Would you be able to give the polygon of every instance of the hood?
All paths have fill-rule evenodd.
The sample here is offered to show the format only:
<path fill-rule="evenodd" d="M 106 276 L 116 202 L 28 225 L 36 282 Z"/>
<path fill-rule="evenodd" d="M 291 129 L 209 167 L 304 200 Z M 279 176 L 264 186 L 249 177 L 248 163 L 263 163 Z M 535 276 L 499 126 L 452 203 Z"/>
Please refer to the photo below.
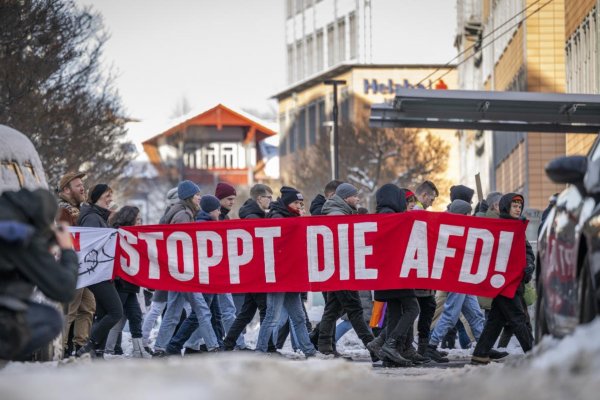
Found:
<path fill-rule="evenodd" d="M 348 215 L 355 214 L 357 211 L 354 209 L 339 196 L 335 195 L 326 201 L 322 208 L 321 213 L 323 215 L 328 215 L 334 213 Z"/>
<path fill-rule="evenodd" d="M 238 214 L 241 219 L 245 219 L 250 215 L 257 215 L 262 218 L 266 217 L 265 211 L 260 207 L 256 201 L 252 199 L 248 199 L 242 206 L 239 210 Z"/>
<path fill-rule="evenodd" d="M 110 210 L 100 207 L 96 205 L 91 205 L 86 203 L 81 206 L 80 211 L 80 220 L 82 220 L 86 217 L 91 214 L 98 214 L 101 218 L 107 222 L 110 216 Z"/>
<path fill-rule="evenodd" d="M 404 192 L 400 188 L 393 184 L 386 184 L 377 190 L 376 195 L 376 213 L 397 212 L 404 212 L 407 208 L 405 196 Z"/>
<path fill-rule="evenodd" d="M 300 215 L 292 213 L 279 197 L 276 201 L 271 203 L 269 213 L 267 214 L 267 218 L 277 218 L 281 216 L 286 217 L 296 217 Z"/>
<path fill-rule="evenodd" d="M 322 215 L 322 208 L 325 203 L 327 200 L 322 194 L 318 194 L 313 200 L 311 203 L 310 208 L 310 214 L 313 215 Z"/>
<path fill-rule="evenodd" d="M 518 193 L 508 193 L 502 196 L 499 202 L 499 206 L 500 216 L 502 218 L 514 219 L 514 218 L 510 216 L 510 208 L 512 200 L 515 196 L 520 196 L 523 200 L 524 201 L 524 196 Z M 524 207 L 523 207 L 521 211 L 521 215 L 522 214 Z"/>
<path fill-rule="evenodd" d="M 7 192 L 3 193 L 0 203 L 0 220 L 15 220 L 26 223 L 40 229 L 49 229 L 57 214 L 58 206 L 54 197 L 49 191 L 42 189 L 31 191 L 24 189 L 17 192 Z"/>
<path fill-rule="evenodd" d="M 457 199 L 463 200 L 468 203 L 471 203 L 474 195 L 474 190 L 466 186 L 462 185 L 455 185 L 450 188 L 450 198 L 451 202 Z"/>

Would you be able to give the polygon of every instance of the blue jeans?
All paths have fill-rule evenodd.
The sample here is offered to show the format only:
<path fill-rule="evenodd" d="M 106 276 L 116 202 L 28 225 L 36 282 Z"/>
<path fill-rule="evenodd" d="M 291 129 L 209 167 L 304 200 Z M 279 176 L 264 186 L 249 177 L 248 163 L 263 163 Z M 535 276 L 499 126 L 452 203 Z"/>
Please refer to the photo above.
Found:
<path fill-rule="evenodd" d="M 267 293 L 267 309 L 265 317 L 260 327 L 256 350 L 267 353 L 269 341 L 277 327 L 278 323 L 281 319 L 283 309 L 286 310 L 291 321 L 291 326 L 297 340 L 300 350 L 306 355 L 313 355 L 316 351 L 313 345 L 310 341 L 306 324 L 305 317 L 301 302 L 300 293 Z"/>
<path fill-rule="evenodd" d="M 335 337 L 335 342 L 336 342 L 349 331 L 352 329 L 352 325 L 350 321 L 348 320 L 343 320 L 336 326 Z"/>
<path fill-rule="evenodd" d="M 210 322 L 211 314 L 209 306 L 201 293 L 181 292 L 168 292 L 167 308 L 156 340 L 155 349 L 165 350 L 179 321 L 186 299 L 190 304 L 192 309 L 196 314 L 199 324 L 198 328 L 209 350 L 219 347 L 215 333 Z"/>
<path fill-rule="evenodd" d="M 455 326 L 462 312 L 469 324 L 476 340 L 478 340 L 483 330 L 484 320 L 484 316 L 479 304 L 476 296 L 449 292 L 445 303 L 444 304 L 444 309 L 431 335 L 429 344 L 437 346 L 445 336 L 449 329 Z"/>
<path fill-rule="evenodd" d="M 216 299 L 219 305 L 221 313 L 221 319 L 225 333 L 226 334 L 236 318 L 236 310 L 232 295 L 230 294 L 215 294 L 211 295 L 205 295 L 209 304 Z M 198 350 L 200 346 L 203 336 L 200 329 L 196 329 L 188 339 L 184 346 L 193 349 Z M 246 347 L 243 336 L 241 334 L 235 344 L 240 348 L 244 348 Z"/>

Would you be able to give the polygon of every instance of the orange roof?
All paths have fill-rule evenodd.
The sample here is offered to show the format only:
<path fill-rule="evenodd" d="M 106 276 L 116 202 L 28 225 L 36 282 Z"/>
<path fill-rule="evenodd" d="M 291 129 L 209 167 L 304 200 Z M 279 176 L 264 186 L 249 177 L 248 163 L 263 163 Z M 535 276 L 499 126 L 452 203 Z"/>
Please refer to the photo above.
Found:
<path fill-rule="evenodd" d="M 244 142 L 248 142 L 253 139 L 257 130 L 267 136 L 276 135 L 275 131 L 266 126 L 266 124 L 242 111 L 237 111 L 222 104 L 218 105 L 210 109 L 199 114 L 189 114 L 183 117 L 167 130 L 143 142 L 144 148 L 147 145 L 155 145 L 158 138 L 164 136 L 170 136 L 189 126 L 215 126 L 220 130 L 225 126 L 246 126 L 250 128 L 247 136 Z"/>

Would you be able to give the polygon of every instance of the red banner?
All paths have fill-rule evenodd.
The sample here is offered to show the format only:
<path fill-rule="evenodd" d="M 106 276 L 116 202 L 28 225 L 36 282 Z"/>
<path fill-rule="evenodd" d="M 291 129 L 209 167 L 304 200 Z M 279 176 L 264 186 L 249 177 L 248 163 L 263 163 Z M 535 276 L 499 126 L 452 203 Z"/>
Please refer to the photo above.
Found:
<path fill-rule="evenodd" d="M 328 291 L 339 290 L 370 290 L 412 288 L 442 290 L 494 297 L 500 293 L 512 298 L 522 277 L 525 260 L 525 223 L 519 221 L 460 216 L 455 214 L 414 211 L 406 213 L 323 217 L 305 217 L 257 220 L 236 220 L 187 224 L 128 227 L 120 230 L 115 259 L 115 275 L 144 287 L 167 290 L 215 293 Z"/>

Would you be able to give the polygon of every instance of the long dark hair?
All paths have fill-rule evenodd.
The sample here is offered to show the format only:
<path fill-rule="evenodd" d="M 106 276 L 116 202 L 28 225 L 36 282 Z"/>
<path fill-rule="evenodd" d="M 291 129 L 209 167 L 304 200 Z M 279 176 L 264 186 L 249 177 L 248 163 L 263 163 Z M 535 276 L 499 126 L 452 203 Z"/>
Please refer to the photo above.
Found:
<path fill-rule="evenodd" d="M 118 228 L 122 226 L 131 226 L 135 225 L 137 217 L 140 211 L 138 207 L 132 206 L 124 206 L 116 213 L 111 216 L 110 221 L 110 225 L 115 228 Z"/>

